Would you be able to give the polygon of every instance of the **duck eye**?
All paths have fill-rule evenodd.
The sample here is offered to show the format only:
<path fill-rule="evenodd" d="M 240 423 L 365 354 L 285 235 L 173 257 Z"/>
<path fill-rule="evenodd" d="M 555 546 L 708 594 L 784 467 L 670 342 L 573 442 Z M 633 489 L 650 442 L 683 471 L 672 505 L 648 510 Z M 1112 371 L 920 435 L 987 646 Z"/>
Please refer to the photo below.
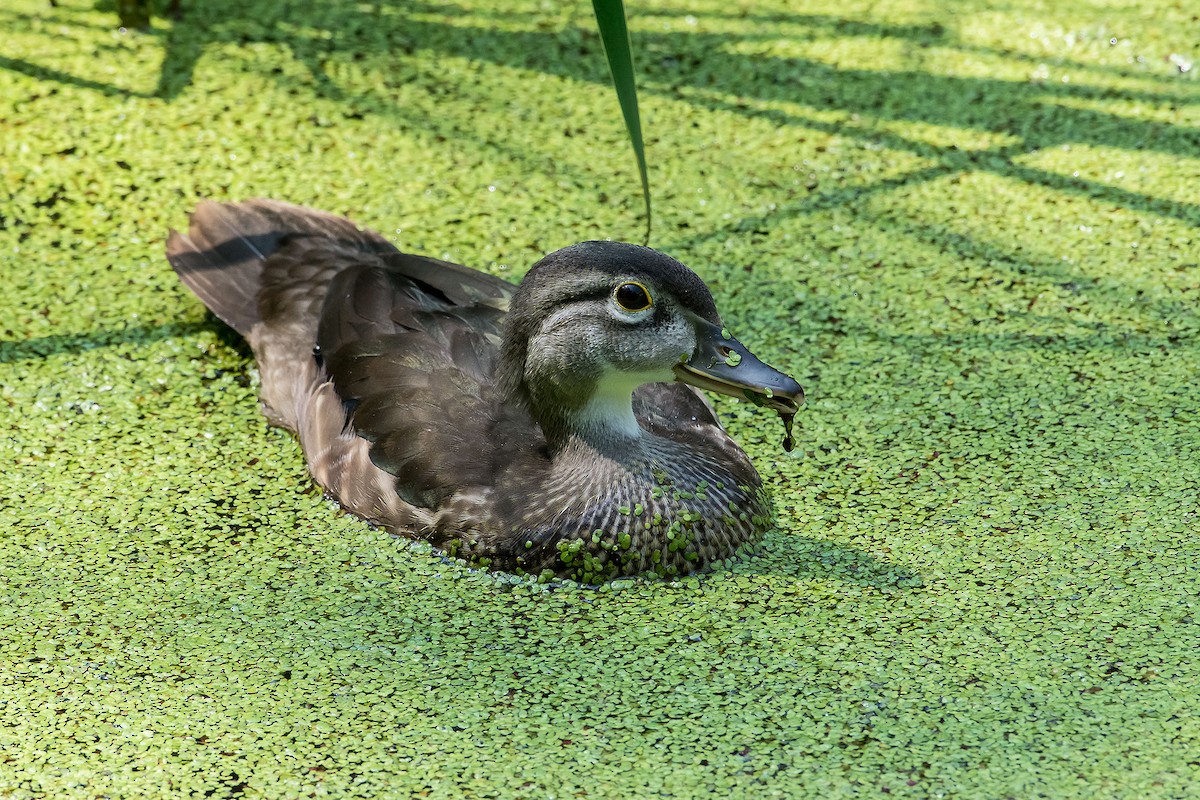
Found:
<path fill-rule="evenodd" d="M 617 304 L 625 311 L 634 312 L 645 310 L 652 305 L 652 300 L 648 291 L 645 286 L 637 282 L 627 282 L 619 285 L 614 292 L 614 298 Z"/>

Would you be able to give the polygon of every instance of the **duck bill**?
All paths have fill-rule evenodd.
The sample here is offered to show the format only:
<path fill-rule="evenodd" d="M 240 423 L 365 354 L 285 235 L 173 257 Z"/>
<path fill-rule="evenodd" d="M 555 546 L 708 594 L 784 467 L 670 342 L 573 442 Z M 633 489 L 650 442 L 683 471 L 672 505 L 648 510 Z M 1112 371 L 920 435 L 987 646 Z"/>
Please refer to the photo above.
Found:
<path fill-rule="evenodd" d="M 704 389 L 740 398 L 785 414 L 795 414 L 800 404 L 804 402 L 804 390 L 794 379 L 762 362 L 736 339 L 726 336 L 723 329 L 705 320 L 695 319 L 698 342 L 694 355 L 674 367 L 676 380 Z"/>

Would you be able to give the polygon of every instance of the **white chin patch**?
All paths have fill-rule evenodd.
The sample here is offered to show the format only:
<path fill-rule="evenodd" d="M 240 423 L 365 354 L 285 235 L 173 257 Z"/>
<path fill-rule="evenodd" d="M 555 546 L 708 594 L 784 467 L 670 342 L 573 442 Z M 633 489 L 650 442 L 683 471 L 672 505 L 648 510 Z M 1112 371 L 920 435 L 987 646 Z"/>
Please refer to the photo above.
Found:
<path fill-rule="evenodd" d="M 643 432 L 632 411 L 632 393 L 639 386 L 647 383 L 673 380 L 672 374 L 645 373 L 633 374 L 613 370 L 605 372 L 597 382 L 596 390 L 588 402 L 575 416 L 578 427 L 588 429 L 600 434 L 608 433 L 630 438 L 638 438 Z"/>

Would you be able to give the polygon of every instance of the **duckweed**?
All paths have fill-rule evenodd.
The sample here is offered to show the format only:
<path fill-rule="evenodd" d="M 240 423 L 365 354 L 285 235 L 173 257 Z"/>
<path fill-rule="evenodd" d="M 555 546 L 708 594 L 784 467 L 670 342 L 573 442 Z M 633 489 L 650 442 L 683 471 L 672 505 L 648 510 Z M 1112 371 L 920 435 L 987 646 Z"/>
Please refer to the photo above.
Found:
<path fill-rule="evenodd" d="M 774 496 L 778 529 L 709 573 L 581 586 L 607 565 L 581 562 L 576 580 L 488 574 L 343 515 L 311 487 L 296 443 L 259 416 L 251 356 L 180 287 L 162 258 L 162 238 L 201 197 L 273 196 L 352 215 L 411 249 L 517 277 L 543 253 L 574 240 L 641 237 L 639 188 L 587 4 L 489 3 L 421 4 L 291 3 L 184 3 L 181 19 L 120 33 L 113 12 L 88 0 L 8 0 L 0 11 L 0 164 L 0 461 L 0 796 L 15 798 L 542 798 L 546 797 L 911 798 L 1191 798 L 1200 793 L 1197 634 L 1200 467 L 1196 405 L 1200 280 L 1197 130 L 1194 14 L 1188 3 L 808 3 L 647 3 L 632 19 L 657 210 L 653 243 L 700 270 L 726 319 L 759 358 L 793 372 L 808 391 L 790 455 L 779 453 L 777 423 L 749 402 L 713 398 L 722 419 L 758 466 Z"/>

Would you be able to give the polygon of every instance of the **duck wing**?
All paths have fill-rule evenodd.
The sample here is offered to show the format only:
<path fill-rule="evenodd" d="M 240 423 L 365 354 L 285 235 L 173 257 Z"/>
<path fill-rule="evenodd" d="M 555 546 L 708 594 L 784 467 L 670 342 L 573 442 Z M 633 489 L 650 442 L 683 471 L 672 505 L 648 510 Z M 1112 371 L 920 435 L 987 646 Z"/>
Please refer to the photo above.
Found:
<path fill-rule="evenodd" d="M 501 340 L 501 324 L 514 287 L 502 280 L 439 260 L 398 254 L 381 259 L 381 264 L 355 266 L 338 274 L 330 284 L 321 315 L 316 344 L 338 395 L 347 403 L 350 427 L 371 443 L 371 462 L 397 477 L 397 492 L 409 503 L 435 509 L 449 496 L 468 487 L 490 487 L 495 476 L 496 443 L 492 434 L 496 421 L 489 398 Z M 537 427 L 529 420 L 530 435 Z"/>
<path fill-rule="evenodd" d="M 335 270 L 359 258 L 372 259 L 384 254 L 398 254 L 395 247 L 376 232 L 359 228 L 348 219 L 323 212 L 268 199 L 255 199 L 239 203 L 201 202 L 192 213 L 187 235 L 171 230 L 167 244 L 167 258 L 183 283 L 219 318 L 246 338 L 263 317 L 264 283 L 267 261 L 297 237 L 321 240 L 335 247 L 343 261 L 333 264 Z M 305 291 L 319 304 L 328 276 L 315 275 L 313 270 L 273 269 L 272 273 L 291 282 L 294 299 L 296 290 Z M 288 310 L 294 315 L 313 312 L 310 304 Z"/>
<path fill-rule="evenodd" d="M 258 362 L 264 411 L 272 422 L 298 433 L 311 474 L 348 509 L 393 529 L 426 530 L 439 501 L 459 487 L 488 480 L 478 458 L 488 415 L 483 398 L 498 349 L 500 321 L 516 288 L 504 280 L 442 260 L 402 253 L 382 236 L 341 217 L 277 201 L 260 199 L 233 204 L 203 202 L 192 214 L 187 234 L 170 232 L 166 255 L 183 282 L 220 318 L 248 339 Z"/>

